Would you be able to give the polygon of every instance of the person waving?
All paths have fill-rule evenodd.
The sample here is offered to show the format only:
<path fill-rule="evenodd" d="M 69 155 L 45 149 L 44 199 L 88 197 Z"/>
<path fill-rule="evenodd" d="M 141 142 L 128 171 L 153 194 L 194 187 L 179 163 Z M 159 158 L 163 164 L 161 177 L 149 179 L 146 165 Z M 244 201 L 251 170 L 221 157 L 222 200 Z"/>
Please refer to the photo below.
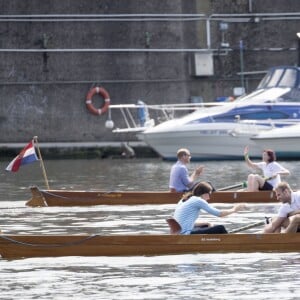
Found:
<path fill-rule="evenodd" d="M 275 186 L 277 186 L 281 181 L 281 175 L 290 175 L 289 171 L 276 161 L 276 155 L 274 151 L 270 149 L 263 150 L 262 157 L 262 161 L 257 163 L 252 162 L 249 157 L 249 148 L 247 145 L 244 150 L 244 155 L 246 163 L 249 167 L 256 170 L 260 170 L 263 172 L 263 176 L 256 174 L 249 174 L 247 180 L 247 191 L 252 191 L 273 190 Z"/>

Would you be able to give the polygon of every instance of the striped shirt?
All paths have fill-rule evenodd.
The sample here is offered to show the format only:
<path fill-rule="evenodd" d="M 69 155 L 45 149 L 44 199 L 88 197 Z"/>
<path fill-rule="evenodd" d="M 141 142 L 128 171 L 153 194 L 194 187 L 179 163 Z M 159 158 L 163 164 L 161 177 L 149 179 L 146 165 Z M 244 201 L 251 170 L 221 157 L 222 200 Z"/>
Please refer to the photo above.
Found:
<path fill-rule="evenodd" d="M 199 215 L 201 210 L 203 210 L 212 215 L 219 217 L 221 213 L 221 211 L 212 206 L 205 200 L 200 197 L 192 196 L 188 200 L 184 201 L 181 200 L 179 201 L 175 210 L 174 217 L 181 227 L 181 234 L 190 234 Z"/>

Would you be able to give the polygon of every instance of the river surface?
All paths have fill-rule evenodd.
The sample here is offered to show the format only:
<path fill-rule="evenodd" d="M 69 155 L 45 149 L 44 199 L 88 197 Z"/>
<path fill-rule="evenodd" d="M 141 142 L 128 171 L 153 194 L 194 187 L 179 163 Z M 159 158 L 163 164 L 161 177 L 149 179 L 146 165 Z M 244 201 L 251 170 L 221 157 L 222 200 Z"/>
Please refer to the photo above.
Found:
<path fill-rule="evenodd" d="M 299 299 L 300 291 L 300 253 L 207 254 L 179 255 L 145 257 L 141 256 L 129 257 L 80 257 L 36 258 L 13 260 L 0 259 L 0 299 L 167 299 Z M 22 167 L 16 174 L 3 171 L 9 162 L 0 161 L 0 227 L 3 233 L 38 234 L 44 233 L 51 234 L 67 233 L 71 234 L 86 233 L 92 234 L 161 233 L 168 232 L 165 218 L 173 213 L 175 205 L 116 206 L 27 208 L 24 203 L 30 198 L 29 186 L 34 185 L 45 188 L 45 180 L 38 162 Z M 172 163 L 155 159 L 60 160 L 45 161 L 46 174 L 51 189 L 103 189 L 108 191 L 119 190 L 167 190 L 169 174 Z M 217 189 L 244 181 L 250 171 L 243 162 L 231 161 L 201 162 L 206 167 L 202 180 L 211 180 Z M 259 221 L 276 213 L 278 204 L 249 205 L 246 211 L 220 219 L 202 214 L 203 218 L 216 224 L 224 224 L 229 230 Z M 300 186 L 300 161 L 281 161 L 283 165 L 291 171 L 292 175 L 286 178 L 294 189 Z M 247 232 L 258 232 L 263 228 L 253 228 Z M 232 205 L 218 204 L 218 208 L 227 208 Z M 189 167 L 191 171 L 198 163 L 192 162 Z"/>

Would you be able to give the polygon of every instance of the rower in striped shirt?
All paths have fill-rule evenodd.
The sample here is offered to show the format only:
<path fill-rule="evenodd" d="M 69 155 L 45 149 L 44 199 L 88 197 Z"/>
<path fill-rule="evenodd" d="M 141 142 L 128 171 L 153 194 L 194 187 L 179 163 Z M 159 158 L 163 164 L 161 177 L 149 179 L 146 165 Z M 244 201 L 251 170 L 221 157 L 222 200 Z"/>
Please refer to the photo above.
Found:
<path fill-rule="evenodd" d="M 197 220 L 201 210 L 218 217 L 224 217 L 231 214 L 239 211 L 245 208 L 245 204 L 238 204 L 234 206 L 230 209 L 224 210 L 220 210 L 216 208 L 208 203 L 212 189 L 211 185 L 205 182 L 200 182 L 194 187 L 192 191 L 185 194 L 182 199 L 178 203 L 174 215 L 174 219 L 178 222 L 181 227 L 181 234 L 218 234 L 227 233 L 226 228 L 222 225 L 217 225 L 213 226 L 206 222 L 200 222 Z"/>

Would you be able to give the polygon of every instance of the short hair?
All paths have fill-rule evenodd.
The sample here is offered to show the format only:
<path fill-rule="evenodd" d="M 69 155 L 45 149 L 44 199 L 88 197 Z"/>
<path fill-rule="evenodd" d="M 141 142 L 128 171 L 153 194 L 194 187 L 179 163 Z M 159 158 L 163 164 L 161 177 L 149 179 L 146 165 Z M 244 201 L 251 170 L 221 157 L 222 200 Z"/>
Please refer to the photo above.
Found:
<path fill-rule="evenodd" d="M 281 190 L 279 191 L 283 191 L 287 189 L 290 191 L 292 191 L 291 187 L 290 186 L 287 182 L 281 182 L 273 189 L 276 191 Z"/>
<path fill-rule="evenodd" d="M 270 163 L 276 160 L 276 155 L 274 151 L 270 149 L 266 149 L 262 152 L 266 152 L 269 158 L 268 161 Z"/>
<path fill-rule="evenodd" d="M 186 148 L 180 148 L 177 152 L 177 158 L 181 158 L 182 156 L 190 154 L 190 151 Z"/>

